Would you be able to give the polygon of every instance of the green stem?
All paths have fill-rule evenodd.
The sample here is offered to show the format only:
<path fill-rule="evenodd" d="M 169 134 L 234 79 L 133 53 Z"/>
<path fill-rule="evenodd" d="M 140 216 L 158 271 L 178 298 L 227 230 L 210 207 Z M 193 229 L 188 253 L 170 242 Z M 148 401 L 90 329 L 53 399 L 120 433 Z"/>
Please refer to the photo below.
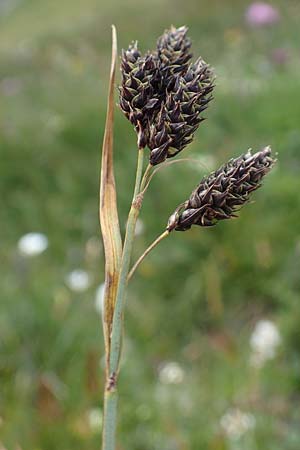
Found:
<path fill-rule="evenodd" d="M 143 167 L 144 149 L 142 148 L 141 147 L 138 151 L 138 157 L 137 164 L 136 175 L 134 191 L 132 203 L 134 203 L 135 200 L 140 190 L 141 181 L 142 177 Z M 146 171 L 147 173 L 148 168 L 148 166 Z M 127 233 L 127 228 L 126 230 L 126 235 Z M 123 253 L 124 255 L 124 250 Z"/>
<path fill-rule="evenodd" d="M 110 354 L 108 372 L 108 378 L 105 390 L 104 401 L 103 438 L 103 443 L 102 450 L 115 450 L 115 442 L 117 418 L 117 379 L 119 368 L 119 362 L 121 353 L 123 322 L 123 316 L 127 281 L 134 238 L 136 223 L 142 202 L 142 196 L 139 194 L 143 168 L 143 149 L 139 149 L 138 154 L 138 159 L 134 191 L 132 203 L 127 222 L 121 265 L 115 304 L 111 337 Z"/>
<path fill-rule="evenodd" d="M 170 231 L 167 229 L 159 236 L 155 239 L 152 243 L 144 252 L 139 258 L 134 265 L 130 271 L 128 275 L 127 281 L 129 281 L 132 277 L 138 267 L 145 258 L 161 241 L 170 234 Z"/>
<path fill-rule="evenodd" d="M 122 328 L 125 292 L 126 288 L 133 243 L 136 223 L 141 206 L 142 199 L 138 195 L 140 187 L 143 163 L 143 149 L 138 150 L 139 151 L 135 185 L 133 199 L 130 211 L 128 217 L 121 264 L 120 275 L 116 297 L 115 307 L 113 320 L 111 340 L 110 363 L 110 376 L 117 374 L 121 349 Z"/>
<path fill-rule="evenodd" d="M 153 166 L 149 163 L 146 169 L 141 182 L 140 187 L 140 192 L 143 192 L 145 189 L 151 176 L 151 172 L 153 168 Z"/>
<path fill-rule="evenodd" d="M 117 412 L 117 388 L 111 390 L 109 384 L 106 387 L 104 395 L 104 405 L 103 424 L 102 447 L 103 450 L 115 450 L 116 445 L 115 440 L 116 442 L 116 434 Z"/>

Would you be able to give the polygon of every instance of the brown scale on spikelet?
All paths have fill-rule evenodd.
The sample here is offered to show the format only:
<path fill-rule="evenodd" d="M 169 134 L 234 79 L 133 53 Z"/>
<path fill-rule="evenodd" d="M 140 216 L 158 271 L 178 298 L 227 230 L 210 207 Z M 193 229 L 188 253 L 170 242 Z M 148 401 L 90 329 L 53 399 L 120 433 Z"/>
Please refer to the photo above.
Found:
<path fill-rule="evenodd" d="M 170 218 L 166 229 L 170 230 L 184 231 L 190 229 L 192 225 L 207 226 L 214 226 L 219 220 L 228 219 L 236 216 L 234 213 L 248 201 L 252 192 L 261 186 L 262 178 L 270 171 L 276 160 L 272 158 L 270 146 L 252 155 L 250 150 L 236 159 L 232 159 L 215 172 L 204 178 L 192 193 L 189 199 L 178 207 Z"/>
<path fill-rule="evenodd" d="M 156 51 L 142 56 L 135 42 L 127 50 L 122 52 L 121 64 L 122 82 L 120 89 L 120 107 L 126 116 L 134 126 L 138 136 L 138 148 L 148 146 L 150 150 L 150 164 L 156 165 L 175 155 L 185 148 L 192 140 L 194 133 L 203 119 L 200 115 L 212 98 L 211 93 L 213 89 L 213 75 L 208 65 L 200 58 L 193 64 L 188 65 L 192 56 L 190 52 L 191 42 L 187 35 L 187 27 L 176 28 L 172 27 L 158 39 Z"/>
<path fill-rule="evenodd" d="M 162 81 L 161 85 L 168 90 L 174 85 L 174 75 L 180 74 L 184 74 L 188 68 L 189 62 L 192 57 L 192 53 L 190 51 L 191 45 L 191 41 L 187 36 L 188 28 L 184 26 L 177 28 L 177 29 L 173 25 L 171 28 L 165 31 L 161 37 L 157 40 L 157 55 L 159 62 L 161 81 Z"/>
<path fill-rule="evenodd" d="M 150 136 L 148 145 L 150 149 L 150 164 L 156 165 L 162 162 L 167 158 L 173 157 L 186 147 L 192 140 L 195 132 L 204 119 L 200 114 L 206 109 L 209 102 L 212 98 L 211 93 L 214 87 L 212 73 L 208 65 L 201 58 L 194 64 L 190 65 L 184 75 L 178 74 L 175 79 L 173 89 L 167 93 L 166 100 L 161 106 L 161 108 L 155 120 L 150 129 Z"/>
<path fill-rule="evenodd" d="M 157 61 L 155 57 L 149 53 L 144 56 L 141 56 L 135 41 L 127 50 L 122 52 L 121 64 L 122 80 L 122 84 L 120 87 L 120 107 L 126 116 L 134 126 L 138 136 L 138 147 L 145 147 L 148 142 L 149 121 L 153 114 L 153 111 L 159 102 L 159 93 L 154 91 L 153 84 L 158 72 Z"/>

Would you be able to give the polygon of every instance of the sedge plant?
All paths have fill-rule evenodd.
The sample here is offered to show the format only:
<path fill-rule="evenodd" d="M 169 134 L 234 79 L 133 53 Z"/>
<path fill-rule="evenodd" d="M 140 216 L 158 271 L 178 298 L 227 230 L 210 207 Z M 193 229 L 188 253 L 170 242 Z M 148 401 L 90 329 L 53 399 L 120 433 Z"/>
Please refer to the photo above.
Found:
<path fill-rule="evenodd" d="M 222 220 L 235 217 L 238 210 L 249 201 L 252 192 L 261 186 L 261 182 L 275 162 L 269 146 L 253 154 L 249 151 L 236 158 L 229 160 L 218 169 L 202 179 L 188 198 L 178 206 L 167 222 L 166 228 L 131 267 L 131 256 L 134 242 L 135 228 L 144 197 L 153 176 L 160 168 L 172 164 L 168 161 L 184 150 L 193 139 L 194 134 L 203 120 L 203 113 L 213 98 L 212 93 L 216 82 L 212 69 L 201 57 L 192 62 L 191 42 L 187 35 L 187 27 L 172 27 L 165 31 L 159 39 L 155 50 L 142 55 L 136 42 L 132 43 L 127 50 L 123 50 L 121 58 L 121 84 L 119 88 L 119 107 L 126 117 L 132 124 L 137 135 L 137 162 L 136 175 L 132 201 L 128 216 L 124 240 L 122 240 L 119 226 L 113 163 L 113 131 L 115 78 L 117 54 L 116 30 L 113 26 L 112 59 L 105 130 L 103 144 L 100 189 L 100 221 L 105 253 L 105 286 L 103 324 L 106 361 L 102 450 L 116 450 L 116 437 L 118 394 L 118 380 L 120 368 L 125 300 L 128 283 L 139 265 L 149 252 L 165 238 L 175 231 L 185 231 L 196 225 L 203 227 L 213 226 Z M 148 163 L 145 168 L 144 160 L 148 157 Z M 183 161 L 187 159 L 178 159 L 174 161 Z"/>

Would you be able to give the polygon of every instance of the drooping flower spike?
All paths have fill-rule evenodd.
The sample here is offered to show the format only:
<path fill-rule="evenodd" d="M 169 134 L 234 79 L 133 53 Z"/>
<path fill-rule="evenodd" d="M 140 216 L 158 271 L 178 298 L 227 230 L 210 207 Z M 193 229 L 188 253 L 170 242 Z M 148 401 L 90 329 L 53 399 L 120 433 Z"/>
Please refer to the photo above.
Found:
<path fill-rule="evenodd" d="M 190 229 L 192 225 L 197 225 L 205 227 L 215 225 L 220 220 L 229 219 L 236 216 L 236 212 L 250 199 L 251 193 L 260 187 L 263 177 L 270 171 L 276 160 L 271 156 L 271 147 L 267 147 L 262 150 L 252 155 L 250 150 L 245 154 L 235 159 L 232 159 L 216 171 L 204 178 L 192 193 L 189 199 L 178 207 L 169 219 L 167 228 L 170 232 L 171 230 L 184 231 Z"/>

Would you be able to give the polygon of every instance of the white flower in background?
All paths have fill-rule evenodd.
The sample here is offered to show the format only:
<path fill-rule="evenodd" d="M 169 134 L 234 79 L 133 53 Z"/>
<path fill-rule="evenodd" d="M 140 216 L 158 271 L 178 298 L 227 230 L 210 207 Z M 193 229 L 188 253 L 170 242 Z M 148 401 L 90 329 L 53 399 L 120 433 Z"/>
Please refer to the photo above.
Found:
<path fill-rule="evenodd" d="M 232 439 L 238 439 L 244 434 L 255 427 L 255 418 L 252 414 L 243 412 L 235 407 L 234 409 L 230 409 L 221 417 L 220 424 L 223 430 L 228 437 Z"/>
<path fill-rule="evenodd" d="M 48 246 L 48 239 L 45 234 L 35 232 L 31 232 L 31 233 L 26 234 L 19 239 L 17 246 L 20 253 L 26 256 L 34 256 L 40 254 L 46 250 Z"/>
<path fill-rule="evenodd" d="M 89 288 L 91 281 L 90 275 L 85 271 L 80 269 L 76 269 L 68 274 L 65 279 L 67 285 L 70 289 L 74 291 L 81 292 Z"/>
<path fill-rule="evenodd" d="M 139 236 L 143 234 L 144 230 L 144 224 L 142 220 L 138 218 L 136 224 L 135 232 L 135 236 Z"/>
<path fill-rule="evenodd" d="M 184 378 L 184 371 L 180 365 L 176 362 L 167 362 L 162 365 L 159 369 L 159 379 L 161 383 L 166 384 L 178 384 L 182 382 Z"/>
<path fill-rule="evenodd" d="M 90 427 L 92 431 L 97 432 L 101 431 L 102 425 L 102 410 L 99 408 L 92 408 L 92 409 L 88 411 L 88 422 Z"/>
<path fill-rule="evenodd" d="M 266 361 L 272 359 L 276 356 L 276 352 L 278 347 L 281 342 L 281 339 L 279 331 L 275 324 L 271 321 L 267 320 L 261 320 L 257 322 L 250 338 L 250 345 L 252 352 L 250 358 L 250 362 L 252 366 L 259 368 L 263 366 Z"/>
<path fill-rule="evenodd" d="M 98 313 L 101 315 L 103 314 L 104 306 L 104 299 L 105 287 L 105 283 L 103 283 L 99 285 L 96 291 L 95 300 L 95 307 Z"/>

